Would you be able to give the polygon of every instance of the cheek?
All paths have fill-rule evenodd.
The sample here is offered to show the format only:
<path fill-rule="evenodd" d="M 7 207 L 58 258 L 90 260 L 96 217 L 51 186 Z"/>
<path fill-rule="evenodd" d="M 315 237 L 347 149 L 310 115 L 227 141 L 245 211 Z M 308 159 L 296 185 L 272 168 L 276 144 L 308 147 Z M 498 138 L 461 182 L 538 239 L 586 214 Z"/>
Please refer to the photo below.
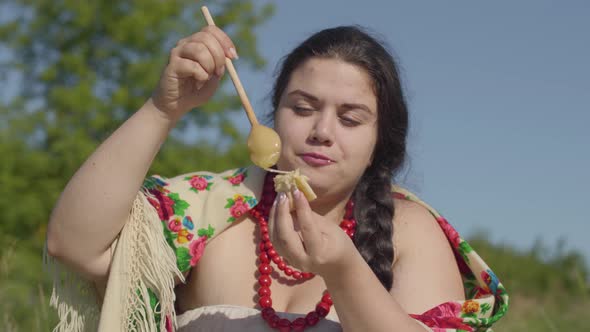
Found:
<path fill-rule="evenodd" d="M 275 129 L 279 136 L 281 140 L 281 144 L 283 148 L 290 145 L 291 139 L 293 134 L 292 129 L 288 126 L 282 125 L 278 124 L 280 125 L 275 125 Z"/>
<path fill-rule="evenodd" d="M 289 151 L 292 151 L 294 143 L 298 140 L 298 135 L 301 135 L 301 130 L 296 126 L 288 109 L 279 109 L 276 113 L 275 118 L 274 129 L 278 134 L 281 140 L 281 154 L 283 159 L 287 155 L 289 155 Z"/>
<path fill-rule="evenodd" d="M 374 132 L 368 130 L 356 133 L 353 135 L 349 133 L 344 135 L 343 134 L 344 139 L 341 144 L 342 144 L 344 152 L 347 154 L 349 158 L 353 158 L 361 163 L 366 161 L 369 165 L 375 146 L 376 142 L 376 136 Z"/>
<path fill-rule="evenodd" d="M 280 133 L 282 125 L 284 122 L 284 111 L 280 110 L 282 109 L 280 108 L 275 111 L 273 120 L 274 130 L 278 133 Z"/>
<path fill-rule="evenodd" d="M 274 129 L 278 134 L 281 139 L 281 142 L 284 147 L 285 142 L 286 134 L 287 136 L 289 126 L 287 125 L 288 121 L 286 118 L 284 110 L 279 109 L 276 113 L 275 115 L 274 124 Z"/>
<path fill-rule="evenodd" d="M 302 118 L 298 117 L 289 109 L 279 109 L 275 116 L 275 130 L 279 135 L 281 139 L 283 146 L 291 146 L 295 141 L 299 141 L 306 135 L 307 131 L 307 126 L 305 122 Z"/>

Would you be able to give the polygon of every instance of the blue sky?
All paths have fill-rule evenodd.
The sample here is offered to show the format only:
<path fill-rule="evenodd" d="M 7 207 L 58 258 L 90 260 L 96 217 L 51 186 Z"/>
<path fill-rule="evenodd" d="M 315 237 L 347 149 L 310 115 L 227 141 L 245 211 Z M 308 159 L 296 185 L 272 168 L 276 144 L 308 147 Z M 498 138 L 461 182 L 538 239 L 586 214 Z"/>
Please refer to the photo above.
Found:
<path fill-rule="evenodd" d="M 440 211 L 465 236 L 484 229 L 493 241 L 527 249 L 539 238 L 552 249 L 560 238 L 567 240 L 566 248 L 580 250 L 590 259 L 590 219 L 585 212 L 590 203 L 590 134 L 586 127 L 590 122 L 590 1 L 516 1 L 473 2 L 467 1 L 439 2 L 411 1 L 277 1 L 275 16 L 257 29 L 260 50 L 270 63 L 265 71 L 252 73 L 238 60 L 235 64 L 257 113 L 262 114 L 270 109 L 265 98 L 271 86 L 274 68 L 278 60 L 298 43 L 315 31 L 337 25 L 359 24 L 374 30 L 384 38 L 399 59 L 411 113 L 410 164 L 402 183 Z"/>

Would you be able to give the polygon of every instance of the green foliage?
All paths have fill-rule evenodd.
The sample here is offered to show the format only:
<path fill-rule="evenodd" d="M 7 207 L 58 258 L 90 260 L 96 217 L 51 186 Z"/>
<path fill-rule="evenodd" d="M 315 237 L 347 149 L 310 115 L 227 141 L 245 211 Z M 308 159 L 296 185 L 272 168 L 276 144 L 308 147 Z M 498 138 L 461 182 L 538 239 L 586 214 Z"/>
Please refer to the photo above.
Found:
<path fill-rule="evenodd" d="M 588 284 L 590 275 L 582 255 L 576 251 L 564 252 L 558 247 L 552 250 L 543 248 L 540 242 L 527 251 L 519 251 L 508 245 L 492 245 L 483 234 L 473 236 L 470 243 L 492 268 L 499 277 L 509 293 L 514 288 L 524 296 L 539 296 L 539 290 L 546 289 L 554 290 L 565 296 L 585 296 L 590 297 L 590 289 Z M 512 279 L 511 276 L 519 276 Z"/>
<path fill-rule="evenodd" d="M 118 1 L 28 0 L 5 0 L 0 3 L 0 50 L 8 50 L 9 57 L 0 58 L 0 79 L 10 92 L 10 99 L 0 99 L 0 208 L 0 331 L 47 331 L 55 318 L 47 305 L 49 284 L 42 270 L 41 256 L 46 226 L 51 210 L 67 182 L 84 161 L 101 143 L 148 99 L 167 60 L 169 51 L 180 38 L 190 35 L 205 25 L 198 2 L 186 0 L 122 0 Z M 242 108 L 232 88 L 224 88 L 219 91 L 210 103 L 187 114 L 168 140 L 152 165 L 149 173 L 170 176 L 200 169 L 216 171 L 246 164 L 248 160 L 245 138 L 233 125 L 230 116 Z M 273 5 L 256 5 L 254 1 L 224 0 L 208 4 L 217 24 L 227 32 L 235 43 L 240 56 L 239 65 L 259 69 L 266 64 L 259 52 L 254 29 L 272 15 Z M 197 142 L 182 141 L 190 127 L 216 132 L 216 141 L 204 138 Z"/>
<path fill-rule="evenodd" d="M 541 332 L 570 331 L 585 331 L 590 330 L 590 323 L 585 316 L 590 310 L 590 274 L 584 258 L 580 253 L 573 251 L 564 251 L 564 241 L 559 242 L 554 249 L 548 248 L 539 241 L 531 248 L 527 250 L 517 250 L 513 246 L 493 244 L 487 240 L 484 232 L 472 237 L 469 241 L 472 246 L 492 268 L 506 288 L 510 298 L 510 308 L 506 316 L 495 325 L 495 331 L 537 331 Z"/>
<path fill-rule="evenodd" d="M 0 153 L 11 158 L 0 167 L 4 181 L 2 191 L 19 194 L 18 205 L 4 198 L 0 204 L 3 230 L 23 240 L 46 220 L 50 210 L 67 181 L 92 151 L 146 101 L 152 90 L 167 59 L 168 51 L 178 39 L 195 31 L 205 23 L 195 1 L 96 1 L 87 3 L 75 1 L 9 1 L 14 14 L 11 19 L 0 26 L 0 45 L 8 48 L 13 55 L 1 68 L 19 72 L 22 80 L 11 83 L 18 97 L 4 102 L 0 116 L 2 141 Z M 150 171 L 170 175 L 197 169 L 218 170 L 247 162 L 247 154 L 241 135 L 228 119 L 241 105 L 231 89 L 221 89 L 212 102 L 187 114 L 172 137 L 167 142 Z M 272 6 L 257 7 L 250 1 L 228 1 L 216 1 L 211 9 L 218 23 L 230 33 L 244 62 L 257 69 L 265 63 L 257 51 L 253 29 L 272 14 Z M 225 151 L 212 142 L 186 143 L 179 139 L 190 123 L 202 128 L 209 126 L 217 127 L 218 139 L 231 142 Z"/>

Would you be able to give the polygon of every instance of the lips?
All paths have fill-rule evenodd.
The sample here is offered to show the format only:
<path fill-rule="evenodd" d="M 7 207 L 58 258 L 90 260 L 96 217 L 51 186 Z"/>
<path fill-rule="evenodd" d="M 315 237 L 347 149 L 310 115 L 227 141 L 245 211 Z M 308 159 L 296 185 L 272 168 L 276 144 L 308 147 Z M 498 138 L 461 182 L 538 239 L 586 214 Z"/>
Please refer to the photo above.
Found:
<path fill-rule="evenodd" d="M 328 157 L 324 155 L 317 153 L 305 153 L 300 155 L 303 160 L 308 164 L 311 166 L 326 166 L 331 164 L 335 162 Z"/>

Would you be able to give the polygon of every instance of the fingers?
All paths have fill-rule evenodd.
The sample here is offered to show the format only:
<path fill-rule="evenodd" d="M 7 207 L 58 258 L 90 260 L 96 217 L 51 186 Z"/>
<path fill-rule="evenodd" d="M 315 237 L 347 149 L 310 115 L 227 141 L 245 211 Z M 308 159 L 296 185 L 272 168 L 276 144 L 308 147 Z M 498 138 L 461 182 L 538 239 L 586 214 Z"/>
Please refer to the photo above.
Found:
<path fill-rule="evenodd" d="M 206 26 L 198 32 L 192 35 L 182 39 L 178 42 L 177 47 L 187 42 L 192 41 L 199 41 L 203 35 L 210 35 L 214 37 L 220 45 L 222 47 L 225 57 L 236 60 L 238 56 L 236 52 L 236 48 L 234 44 L 231 40 L 228 35 L 219 28 L 215 26 Z"/>
<path fill-rule="evenodd" d="M 203 66 L 211 75 L 216 74 L 220 76 L 223 72 L 225 64 L 225 55 L 223 47 L 219 42 L 212 34 L 201 32 L 199 32 L 192 38 L 183 42 L 179 47 L 179 56 L 201 62 Z"/>
<path fill-rule="evenodd" d="M 191 60 L 197 63 L 210 75 L 216 75 L 219 71 L 216 64 L 215 59 L 213 55 L 209 50 L 206 44 L 202 42 L 188 42 L 181 46 L 180 48 L 176 53 L 178 57 L 186 59 Z M 223 69 L 223 66 L 218 67 Z"/>
<path fill-rule="evenodd" d="M 313 222 L 313 218 L 312 211 L 307 200 L 301 191 L 294 189 L 293 196 L 296 214 L 299 228 L 303 241 L 305 241 L 305 248 L 308 253 L 317 253 L 322 243 L 321 232 L 318 228 L 317 224 Z"/>
<path fill-rule="evenodd" d="M 278 201 L 275 208 L 273 218 L 272 236 L 271 240 L 275 246 L 285 252 L 281 253 L 294 263 L 297 261 L 301 262 L 304 256 L 304 247 L 298 234 L 294 227 L 294 222 L 291 214 L 289 211 L 288 199 L 284 193 L 280 193 L 278 196 Z"/>
<path fill-rule="evenodd" d="M 225 52 L 226 57 L 233 59 L 238 59 L 238 54 L 237 56 L 236 48 L 234 44 L 226 33 L 222 30 L 216 26 L 207 26 L 202 30 L 212 34 L 218 41 L 222 45 Z"/>
<path fill-rule="evenodd" d="M 175 62 L 171 64 L 173 66 L 172 70 L 176 73 L 179 78 L 193 77 L 198 81 L 204 81 L 208 80 L 210 76 L 208 72 L 197 62 L 188 59 L 182 58 L 178 58 Z"/>
<path fill-rule="evenodd" d="M 181 39 L 171 53 L 170 63 L 175 67 L 177 61 L 179 62 L 178 58 L 188 59 L 198 63 L 199 66 L 207 72 L 208 78 L 214 75 L 220 77 L 223 73 L 225 69 L 225 61 L 226 57 L 233 58 L 237 58 L 235 46 L 229 37 L 220 29 L 214 26 L 207 26 L 200 31 L 188 37 Z M 187 65 L 178 65 L 179 68 L 183 68 Z"/>
<path fill-rule="evenodd" d="M 272 243 L 275 237 L 275 226 L 276 228 L 275 222 L 276 218 L 275 218 L 277 206 L 278 203 L 280 198 L 280 194 L 276 196 L 268 216 L 267 225 L 268 223 L 268 231 L 270 238 L 270 239 Z"/>

